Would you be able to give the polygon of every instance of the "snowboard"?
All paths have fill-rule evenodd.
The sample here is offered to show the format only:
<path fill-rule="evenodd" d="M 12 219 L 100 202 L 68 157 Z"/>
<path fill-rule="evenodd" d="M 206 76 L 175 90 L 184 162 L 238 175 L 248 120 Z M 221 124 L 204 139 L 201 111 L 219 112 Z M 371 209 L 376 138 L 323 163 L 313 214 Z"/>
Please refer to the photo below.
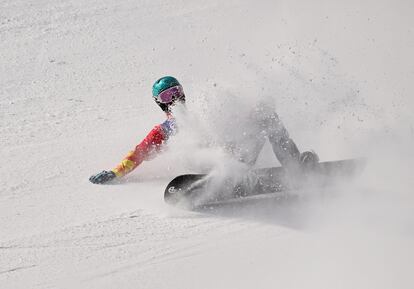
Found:
<path fill-rule="evenodd" d="M 164 199 L 166 203 L 173 205 L 181 204 L 185 206 L 195 207 L 201 205 L 236 198 L 241 198 L 250 196 L 295 190 L 312 187 L 317 188 L 326 187 L 338 181 L 346 181 L 361 172 L 365 164 L 365 159 L 347 159 L 343 160 L 321 162 L 306 167 L 298 168 L 294 171 L 281 167 L 275 167 L 258 169 L 252 170 L 245 175 L 237 178 L 216 176 L 208 174 L 186 174 L 175 177 L 167 186 L 164 193 Z"/>

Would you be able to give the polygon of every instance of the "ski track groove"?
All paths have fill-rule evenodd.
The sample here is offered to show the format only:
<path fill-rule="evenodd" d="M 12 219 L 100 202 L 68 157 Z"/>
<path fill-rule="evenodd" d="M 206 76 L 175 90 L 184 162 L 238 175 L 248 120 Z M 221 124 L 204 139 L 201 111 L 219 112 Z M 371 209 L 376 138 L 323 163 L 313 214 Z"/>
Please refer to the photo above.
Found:
<path fill-rule="evenodd" d="M 18 271 L 21 270 L 32 268 L 38 266 L 36 265 L 29 265 L 31 266 L 26 266 L 16 267 L 8 270 L 2 271 L 0 271 L 0 275 L 3 274 L 5 274 Z"/>

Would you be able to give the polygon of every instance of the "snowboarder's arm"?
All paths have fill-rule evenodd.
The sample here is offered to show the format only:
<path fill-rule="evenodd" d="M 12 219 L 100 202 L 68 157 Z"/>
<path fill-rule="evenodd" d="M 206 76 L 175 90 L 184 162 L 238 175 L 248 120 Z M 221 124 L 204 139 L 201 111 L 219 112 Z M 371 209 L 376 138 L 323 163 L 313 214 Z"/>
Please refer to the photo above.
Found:
<path fill-rule="evenodd" d="M 125 175 L 132 171 L 144 161 L 148 159 L 152 155 L 160 150 L 160 147 L 166 139 L 167 137 L 162 126 L 163 125 L 156 125 L 150 132 L 141 143 L 138 144 L 133 151 L 130 151 L 125 157 L 112 171 L 115 173 L 116 177 L 120 177 Z"/>

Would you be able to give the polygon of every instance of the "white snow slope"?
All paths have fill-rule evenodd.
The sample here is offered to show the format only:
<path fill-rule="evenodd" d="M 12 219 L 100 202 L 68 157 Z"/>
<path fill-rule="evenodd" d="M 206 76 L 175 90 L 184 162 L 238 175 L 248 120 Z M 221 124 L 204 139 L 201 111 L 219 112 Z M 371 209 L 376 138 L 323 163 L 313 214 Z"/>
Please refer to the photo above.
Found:
<path fill-rule="evenodd" d="M 414 133 L 413 125 L 414 27 L 413 1 L 283 1 L 99 0 L 0 0 L 0 288 L 169 288 L 414 288 L 414 203 L 412 174 Z M 151 99 L 151 84 L 162 75 L 174 75 L 182 81 L 188 100 L 188 109 L 201 121 L 190 121 L 193 127 L 214 133 L 217 127 L 231 129 L 238 121 L 239 99 L 254 101 L 262 97 L 274 99 L 278 112 L 301 150 L 314 148 L 323 160 L 362 156 L 370 157 L 367 169 L 354 184 L 341 185 L 324 194 L 310 194 L 291 202 L 279 202 L 272 198 L 198 212 L 168 207 L 163 201 L 163 189 L 172 177 L 181 173 L 199 171 L 206 165 L 223 165 L 226 161 L 218 148 L 198 149 L 203 134 L 192 133 L 172 142 L 170 150 L 150 162 L 146 162 L 118 185 L 92 185 L 88 180 L 90 175 L 115 166 L 164 116 Z M 259 167 L 278 164 L 266 145 L 259 160 Z"/>

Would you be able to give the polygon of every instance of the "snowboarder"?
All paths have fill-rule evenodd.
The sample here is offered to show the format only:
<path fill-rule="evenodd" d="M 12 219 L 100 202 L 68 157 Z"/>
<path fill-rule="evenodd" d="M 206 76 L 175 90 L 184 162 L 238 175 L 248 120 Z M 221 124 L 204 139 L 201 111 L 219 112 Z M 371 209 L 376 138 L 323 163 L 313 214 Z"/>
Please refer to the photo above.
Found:
<path fill-rule="evenodd" d="M 114 179 L 123 177 L 159 151 L 169 138 L 176 133 L 175 119 L 171 112 L 171 108 L 178 103 L 185 104 L 185 95 L 182 87 L 178 80 L 171 76 L 166 76 L 157 80 L 152 87 L 152 91 L 154 100 L 166 114 L 166 120 L 152 129 L 142 142 L 137 145 L 133 151 L 129 152 L 119 165 L 109 171 L 103 171 L 88 178 L 92 183 L 99 184 L 105 183 Z M 250 126 L 252 135 L 256 135 L 263 132 L 272 145 L 273 150 L 277 158 L 284 167 L 295 167 L 305 165 L 313 164 L 319 161 L 317 154 L 313 152 L 305 152 L 301 154 L 293 140 L 290 138 L 287 131 L 274 111 L 268 114 L 269 109 L 258 106 L 252 118 L 254 125 Z M 244 139 L 244 144 L 253 148 L 243 148 L 243 145 L 238 147 L 238 142 L 231 146 L 226 146 L 229 151 L 241 161 L 249 165 L 253 165 L 264 143 L 264 137 L 254 137 L 252 138 L 248 136 L 248 140 Z"/>

